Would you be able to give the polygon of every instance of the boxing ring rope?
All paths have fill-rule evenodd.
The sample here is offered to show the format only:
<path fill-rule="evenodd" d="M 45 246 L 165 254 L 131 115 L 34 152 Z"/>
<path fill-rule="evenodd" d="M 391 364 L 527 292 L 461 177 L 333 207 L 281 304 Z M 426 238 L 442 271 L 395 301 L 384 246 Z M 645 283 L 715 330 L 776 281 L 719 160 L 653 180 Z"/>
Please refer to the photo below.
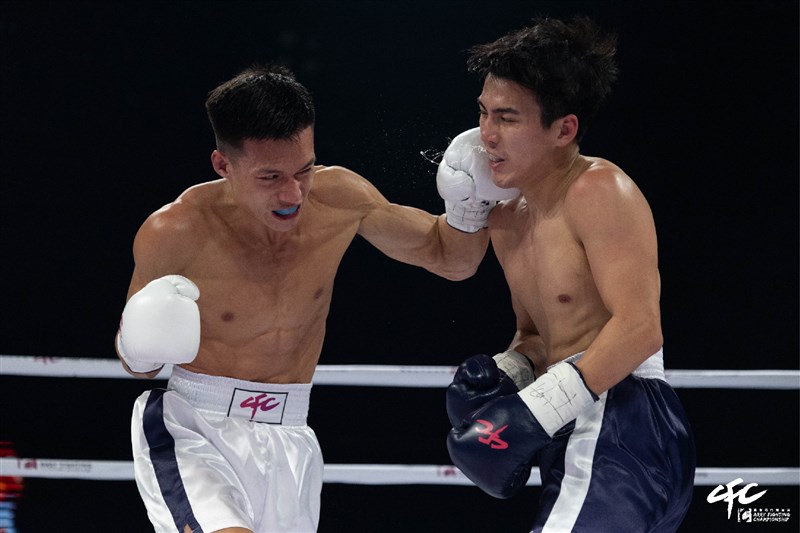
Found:
<path fill-rule="evenodd" d="M 376 485 L 458 485 L 469 486 L 474 484 L 452 465 L 397 465 L 375 464 L 325 464 L 323 479 L 325 483 Z M 97 480 L 134 480 L 133 461 L 103 461 L 4 457 L 0 459 L 0 476 L 15 476 L 31 478 Z M 790 486 L 800 484 L 800 468 L 696 468 L 695 486 L 714 486 L 727 483 L 738 477 L 744 477 L 750 482 L 755 482 L 761 485 L 777 485 Z M 534 467 L 527 486 L 540 486 L 541 481 L 538 469 Z"/>
<path fill-rule="evenodd" d="M 313 381 L 314 385 L 381 386 L 412 387 L 445 387 L 451 382 L 456 366 L 362 365 L 318 365 Z M 673 388 L 714 388 L 792 390 L 800 389 L 800 370 L 665 370 L 667 380 Z M 0 375 L 82 378 L 135 378 L 123 370 L 118 359 L 42 357 L 11 355 L 0 355 Z M 172 367 L 167 364 L 156 379 L 168 379 Z"/>
<path fill-rule="evenodd" d="M 421 387 L 444 387 L 449 384 L 456 369 L 452 366 L 319 365 L 313 379 L 314 385 Z M 400 485 L 415 484 L 438 485 L 473 485 L 455 466 L 445 465 L 326 464 L 323 482 L 374 485 Z M 11 476 L 38 478 L 99 480 L 133 480 L 133 461 L 103 461 L 33 458 L 1 457 L 0 462 L 0 477 Z M 675 388 L 708 388 L 790 390 L 800 390 L 800 370 L 666 370 L 667 381 Z M 107 378 L 134 378 L 123 370 L 117 359 L 97 359 L 0 355 L 0 376 Z M 698 467 L 695 476 L 695 486 L 713 486 L 725 484 L 739 476 L 762 485 L 800 486 L 800 468 L 730 468 Z M 534 468 L 527 484 L 534 487 L 541 484 L 538 469 Z M 172 368 L 167 365 L 157 379 L 167 380 Z"/>

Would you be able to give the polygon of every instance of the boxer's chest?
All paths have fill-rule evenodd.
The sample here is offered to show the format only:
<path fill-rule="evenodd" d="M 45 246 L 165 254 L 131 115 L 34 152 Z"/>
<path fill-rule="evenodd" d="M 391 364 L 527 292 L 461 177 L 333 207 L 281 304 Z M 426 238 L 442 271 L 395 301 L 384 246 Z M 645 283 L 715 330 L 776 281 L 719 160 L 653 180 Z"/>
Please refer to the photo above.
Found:
<path fill-rule="evenodd" d="M 583 248 L 560 217 L 553 218 L 518 224 L 499 245 L 495 247 L 512 294 L 539 328 L 545 328 L 556 323 L 597 297 L 588 262 Z"/>

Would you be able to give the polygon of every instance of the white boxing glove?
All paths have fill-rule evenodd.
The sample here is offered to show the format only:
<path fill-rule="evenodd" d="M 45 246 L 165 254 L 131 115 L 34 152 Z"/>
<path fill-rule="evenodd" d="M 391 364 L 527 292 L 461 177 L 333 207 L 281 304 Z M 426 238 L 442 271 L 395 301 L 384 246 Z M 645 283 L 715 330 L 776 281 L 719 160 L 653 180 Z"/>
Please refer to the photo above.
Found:
<path fill-rule="evenodd" d="M 166 363 L 175 364 L 192 362 L 197 354 L 200 342 L 200 315 L 196 301 L 200 295 L 199 290 L 193 282 L 183 276 L 175 275 L 168 275 L 150 282 L 129 299 L 123 311 L 116 343 L 118 353 L 132 371 L 139 373 L 146 373 L 159 369 Z"/>
<path fill-rule="evenodd" d="M 465 232 L 474 233 L 485 227 L 489 212 L 498 201 L 512 199 L 519 195 L 519 189 L 502 189 L 493 183 L 488 158 L 483 144 L 480 139 L 480 128 L 473 128 L 462 133 L 455 137 L 444 153 L 437 172 L 437 188 L 440 195 L 445 201 L 447 223 L 451 226 Z"/>

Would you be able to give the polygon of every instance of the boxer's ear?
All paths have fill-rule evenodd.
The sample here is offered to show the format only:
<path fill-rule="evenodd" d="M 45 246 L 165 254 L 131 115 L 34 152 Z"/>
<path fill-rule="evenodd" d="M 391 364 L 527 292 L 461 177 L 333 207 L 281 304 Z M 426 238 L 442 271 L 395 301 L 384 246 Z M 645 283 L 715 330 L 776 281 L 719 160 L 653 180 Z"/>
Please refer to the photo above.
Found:
<path fill-rule="evenodd" d="M 557 129 L 557 134 L 556 141 L 557 145 L 563 147 L 568 145 L 573 142 L 577 135 L 579 123 L 577 116 L 573 114 L 569 114 L 554 121 L 553 127 Z"/>
<path fill-rule="evenodd" d="M 211 162 L 215 172 L 223 178 L 227 178 L 229 175 L 230 160 L 224 153 L 216 149 L 211 153 Z"/>

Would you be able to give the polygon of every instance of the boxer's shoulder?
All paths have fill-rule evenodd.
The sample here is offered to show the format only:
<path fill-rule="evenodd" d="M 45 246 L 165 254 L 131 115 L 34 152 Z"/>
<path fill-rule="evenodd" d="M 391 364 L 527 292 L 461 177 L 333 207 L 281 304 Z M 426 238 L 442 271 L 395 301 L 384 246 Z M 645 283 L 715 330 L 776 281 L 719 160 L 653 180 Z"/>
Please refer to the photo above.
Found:
<path fill-rule="evenodd" d="M 569 185 L 564 196 L 565 216 L 575 227 L 583 227 L 587 229 L 597 229 L 599 221 L 624 223 L 629 225 L 633 224 L 625 217 L 634 217 L 644 222 L 651 217 L 648 202 L 632 178 L 625 173 L 621 168 L 607 160 L 596 158 L 583 158 L 587 161 L 585 167 Z"/>
<path fill-rule="evenodd" d="M 310 197 L 320 205 L 335 208 L 357 210 L 368 209 L 382 198 L 380 194 L 369 181 L 357 173 L 344 167 L 338 166 L 318 166 L 315 170 L 315 175 Z"/>
<path fill-rule="evenodd" d="M 179 199 L 162 207 L 147 218 L 140 231 L 164 236 L 173 235 L 187 237 L 193 232 L 197 232 L 206 222 L 208 208 Z"/>
<path fill-rule="evenodd" d="M 210 214 L 214 211 L 213 206 L 219 203 L 221 195 L 214 181 L 187 189 L 174 201 L 165 205 L 150 215 L 138 230 L 134 243 L 134 252 L 137 257 L 161 253 L 168 249 L 172 255 L 193 254 L 201 240 L 205 238 L 211 230 Z"/>
<path fill-rule="evenodd" d="M 634 186 L 633 181 L 621 168 L 609 161 L 601 158 L 584 156 L 579 171 L 572 179 L 567 190 L 566 201 L 581 200 L 599 194 L 618 194 Z"/>
<path fill-rule="evenodd" d="M 340 166 L 315 166 L 314 183 L 314 187 L 320 191 L 326 191 L 333 190 L 346 191 L 357 190 L 363 187 L 368 181 L 357 173 L 347 168 Z"/>

